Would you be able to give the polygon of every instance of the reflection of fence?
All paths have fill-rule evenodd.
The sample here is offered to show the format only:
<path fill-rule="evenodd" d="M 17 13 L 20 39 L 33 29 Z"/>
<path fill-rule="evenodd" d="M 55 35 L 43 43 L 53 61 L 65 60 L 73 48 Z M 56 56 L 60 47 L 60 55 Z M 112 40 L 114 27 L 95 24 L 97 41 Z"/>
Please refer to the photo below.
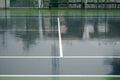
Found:
<path fill-rule="evenodd" d="M 50 7 L 55 7 L 62 8 L 60 7 L 64 8 L 62 7 L 69 8 L 120 8 L 120 2 L 87 2 L 87 5 L 85 5 L 85 2 L 50 2 Z M 55 4 L 59 5 L 57 6 L 53 5 Z M 63 5 L 65 6 L 60 6 Z"/>
<path fill-rule="evenodd" d="M 0 8 L 4 8 L 8 7 L 6 8 L 17 7 L 23 7 L 32 8 L 30 7 L 35 8 L 120 8 L 120 0 L 4 0 L 0 0 Z M 87 1 L 87 5 L 86 6 L 86 1 Z"/>

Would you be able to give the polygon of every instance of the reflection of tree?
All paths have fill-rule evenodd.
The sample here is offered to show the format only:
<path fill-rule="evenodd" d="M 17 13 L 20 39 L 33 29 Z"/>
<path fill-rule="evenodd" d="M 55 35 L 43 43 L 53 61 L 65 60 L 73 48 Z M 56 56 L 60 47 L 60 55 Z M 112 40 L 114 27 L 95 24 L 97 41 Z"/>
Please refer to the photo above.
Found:
<path fill-rule="evenodd" d="M 112 66 L 112 72 L 111 70 L 110 75 L 120 75 L 120 58 L 111 58 L 113 59 L 108 59 L 107 63 Z M 118 51 L 117 49 L 113 51 L 113 55 L 114 54 L 113 56 L 118 56 L 120 55 L 119 53 L 119 49 Z"/>
<path fill-rule="evenodd" d="M 35 44 L 35 40 L 39 37 L 39 32 L 35 31 L 31 31 L 19 32 L 16 31 L 16 37 L 18 37 L 22 39 L 23 41 L 23 43 L 24 47 L 22 47 L 26 50 L 29 49 L 31 45 Z M 20 33 L 20 34 L 19 35 L 19 33 Z"/>
<path fill-rule="evenodd" d="M 120 75 L 120 59 L 116 58 L 114 58 L 111 63 L 111 64 L 113 68 L 112 69 L 112 73 L 111 71 L 110 75 Z M 106 80 L 120 80 L 120 77 L 111 77 Z"/>
<path fill-rule="evenodd" d="M 109 36 L 113 37 L 117 37 L 120 36 L 120 18 L 114 18 L 114 21 L 113 18 L 110 18 L 108 21 L 109 26 L 108 33 L 109 31 Z"/>
<path fill-rule="evenodd" d="M 81 0 L 81 8 L 84 9 L 85 7 L 85 1 L 83 0 Z"/>
<path fill-rule="evenodd" d="M 5 43 L 5 37 L 6 31 L 5 31 L 7 28 L 7 17 L 6 16 L 2 18 L 0 18 L 0 31 L 1 29 L 0 34 L 2 38 L 0 40 L 3 42 L 1 43 L 4 48 L 5 46 L 6 41 Z"/>
<path fill-rule="evenodd" d="M 50 24 L 52 32 L 51 33 L 52 36 L 56 36 L 55 33 L 56 35 L 56 31 L 53 31 L 57 29 L 58 29 L 58 25 L 56 24 L 58 24 L 57 19 L 59 17 L 52 15 L 51 14 L 50 20 Z M 60 63 L 59 58 L 52 58 L 52 75 L 59 75 L 59 71 Z M 52 47 L 51 52 L 52 50 L 51 55 L 55 57 L 61 56 L 59 54 L 59 48 L 57 43 L 59 42 L 57 40 L 53 40 L 53 42 L 51 46 Z M 52 80 L 58 80 L 58 78 L 57 77 L 53 77 Z M 58 36 L 58 30 L 57 32 L 57 36 Z M 58 38 L 59 37 L 57 37 L 57 38 Z M 56 43 L 56 41 L 57 41 L 57 42 Z"/>
<path fill-rule="evenodd" d="M 35 6 L 34 1 L 36 0 L 10 0 L 10 6 L 13 7 L 34 7 Z"/>
<path fill-rule="evenodd" d="M 70 35 L 75 36 L 82 37 L 84 28 L 85 22 L 84 18 L 80 17 L 76 17 L 72 16 L 74 17 L 65 17 L 66 25 L 67 29 L 67 33 Z"/>
<path fill-rule="evenodd" d="M 50 7 L 49 5 L 50 8 L 54 7 L 57 8 L 58 6 L 58 0 L 50 0 Z"/>
<path fill-rule="evenodd" d="M 57 22 L 57 19 L 58 17 L 57 16 L 54 16 L 53 15 L 50 17 L 50 23 L 51 23 L 52 33 L 51 34 L 52 36 L 55 36 L 56 33 L 56 31 L 53 30 L 56 30 L 59 27 L 57 26 L 58 22 Z M 59 58 L 52 58 L 52 73 L 53 75 L 58 75 L 59 74 Z M 51 45 L 52 46 L 52 49 L 51 50 L 53 51 L 51 53 L 52 56 L 56 56 L 56 57 L 60 55 L 58 55 L 59 54 L 58 52 L 59 52 L 59 49 L 58 49 L 58 44 L 56 43 L 56 40 L 53 40 L 53 44 Z M 56 78 L 53 78 L 53 80 L 56 80 Z M 57 32 L 58 33 L 58 32 Z M 58 35 L 58 34 L 57 34 Z M 58 38 L 58 37 L 57 37 Z"/>
<path fill-rule="evenodd" d="M 0 18 L 0 30 L 6 30 L 7 28 L 7 17 L 6 16 L 2 18 Z"/>
<path fill-rule="evenodd" d="M 52 58 L 52 74 L 55 75 L 59 75 L 59 64 L 60 66 L 59 58 Z M 57 56 L 55 57 L 59 56 L 58 53 L 59 55 L 58 51 L 58 47 L 56 43 L 55 41 L 52 45 L 52 54 L 51 52 L 52 56 Z"/>
<path fill-rule="evenodd" d="M 92 27 L 87 26 L 90 28 L 94 27 L 93 28 L 93 31 L 90 32 L 90 36 L 93 37 L 99 37 L 103 38 L 107 37 L 105 38 L 112 37 L 120 37 L 120 26 L 119 28 L 120 24 L 120 18 L 116 18 L 102 17 L 102 18 L 98 16 L 99 17 L 92 17 L 94 18 L 88 17 L 87 18 L 87 24 L 85 21 L 85 17 L 76 17 L 72 16 L 74 17 L 65 17 L 64 16 L 67 30 L 66 34 L 67 32 L 67 35 L 69 35 L 73 37 L 75 36 L 80 37 L 78 36 L 82 37 L 84 30 L 85 24 L 86 26 L 88 25 L 92 25 Z"/>
<path fill-rule="evenodd" d="M 120 75 L 120 59 L 118 58 L 113 58 L 110 63 L 110 64 L 112 67 L 112 72 L 109 74 L 114 75 Z M 114 53 L 113 52 L 114 56 L 119 56 L 120 54 L 119 55 L 120 51 L 117 49 L 116 49 L 113 51 Z M 115 47 L 115 46 L 114 45 L 114 47 Z"/>
<path fill-rule="evenodd" d="M 57 17 L 55 17 L 54 15 L 50 17 L 50 22 L 51 30 L 56 30 L 58 28 L 57 23 Z"/>
<path fill-rule="evenodd" d="M 39 28 L 38 17 L 26 17 L 26 20 L 24 21 L 26 21 L 24 25 L 27 25 L 23 27 L 25 27 L 24 30 L 25 31 L 16 31 L 15 35 L 16 33 L 16 37 L 18 37 L 22 39 L 23 40 L 24 48 L 25 50 L 29 49 L 29 47 L 33 44 L 35 44 L 35 41 L 38 37 L 39 39 Z M 18 27 L 21 27 L 19 26 L 15 25 Z M 22 21 L 21 20 L 21 22 L 22 22 Z M 19 24 L 18 23 L 18 25 L 19 25 Z M 32 30 L 33 30 L 33 31 L 32 32 Z M 34 32 L 34 30 L 35 30 L 35 31 Z"/>
<path fill-rule="evenodd" d="M 5 31 L 0 31 L 0 35 L 1 39 L 0 38 L 1 43 L 0 43 L 2 47 L 5 47 L 6 42 L 4 41 L 6 41 L 5 36 Z"/>
<path fill-rule="evenodd" d="M 99 17 L 95 18 L 94 27 L 94 32 L 97 37 L 98 35 L 98 18 Z"/>
<path fill-rule="evenodd" d="M 50 0 L 49 8 L 53 8 L 62 7 L 67 7 L 69 5 L 64 3 L 67 3 L 68 1 L 68 0 Z M 63 4 L 59 4 L 59 3 L 63 3 Z"/>
<path fill-rule="evenodd" d="M 113 75 L 120 75 L 120 59 L 119 58 L 115 58 L 112 60 L 112 64 L 111 64 L 113 68 L 112 72 L 110 73 Z"/>

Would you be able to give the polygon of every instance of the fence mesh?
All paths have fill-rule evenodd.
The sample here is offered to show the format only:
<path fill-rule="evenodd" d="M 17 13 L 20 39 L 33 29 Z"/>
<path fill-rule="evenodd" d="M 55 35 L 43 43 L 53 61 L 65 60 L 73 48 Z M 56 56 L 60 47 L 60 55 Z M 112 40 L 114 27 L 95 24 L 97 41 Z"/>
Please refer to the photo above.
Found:
<path fill-rule="evenodd" d="M 120 8 L 120 0 L 0 0 L 0 8 L 14 8 L 18 7 L 22 8 L 22 7 L 26 8 L 26 7 L 28 8 L 32 8 L 30 7 L 35 8 Z"/>

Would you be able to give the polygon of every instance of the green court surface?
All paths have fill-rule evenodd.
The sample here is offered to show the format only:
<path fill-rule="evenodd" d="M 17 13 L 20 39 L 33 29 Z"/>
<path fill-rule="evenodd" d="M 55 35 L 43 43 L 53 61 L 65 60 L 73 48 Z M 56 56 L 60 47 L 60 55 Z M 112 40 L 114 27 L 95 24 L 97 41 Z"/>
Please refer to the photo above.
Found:
<path fill-rule="evenodd" d="M 98 9 L 100 10 L 94 9 L 23 9 L 19 8 L 17 9 L 10 9 L 4 10 L 6 9 L 0 9 L 0 16 L 7 14 L 8 14 L 12 16 L 40 16 L 38 15 L 47 16 L 52 16 L 50 15 L 59 16 L 119 16 L 120 14 L 120 10 L 118 9 Z"/>
<path fill-rule="evenodd" d="M 0 78 L 0 80 L 120 80 L 120 77 L 116 77 L 106 78 L 102 77 L 104 78 L 100 77 L 4 77 Z"/>

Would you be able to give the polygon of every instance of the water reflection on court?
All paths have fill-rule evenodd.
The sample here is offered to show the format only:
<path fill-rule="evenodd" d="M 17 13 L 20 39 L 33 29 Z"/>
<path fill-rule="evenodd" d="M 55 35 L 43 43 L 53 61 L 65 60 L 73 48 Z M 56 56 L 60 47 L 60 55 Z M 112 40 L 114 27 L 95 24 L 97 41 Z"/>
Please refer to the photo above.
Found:
<path fill-rule="evenodd" d="M 23 17 L 15 16 L 11 16 L 7 17 L 0 17 L 0 56 L 54 56 L 59 57 L 60 55 L 58 29 L 58 20 L 57 22 L 58 17 L 59 17 L 60 21 L 60 31 L 62 38 L 63 58 L 58 58 L 36 59 L 0 59 L 0 74 L 9 75 L 15 74 L 18 75 L 119 75 L 120 73 L 119 66 L 120 68 L 119 58 L 95 58 L 91 59 L 87 58 L 67 58 L 69 55 L 69 57 L 76 56 L 119 56 L 120 50 L 120 26 L 120 17 L 115 17 L 97 16 L 92 17 L 86 16 L 88 17 L 78 16 L 27 16 L 21 16 Z"/>

